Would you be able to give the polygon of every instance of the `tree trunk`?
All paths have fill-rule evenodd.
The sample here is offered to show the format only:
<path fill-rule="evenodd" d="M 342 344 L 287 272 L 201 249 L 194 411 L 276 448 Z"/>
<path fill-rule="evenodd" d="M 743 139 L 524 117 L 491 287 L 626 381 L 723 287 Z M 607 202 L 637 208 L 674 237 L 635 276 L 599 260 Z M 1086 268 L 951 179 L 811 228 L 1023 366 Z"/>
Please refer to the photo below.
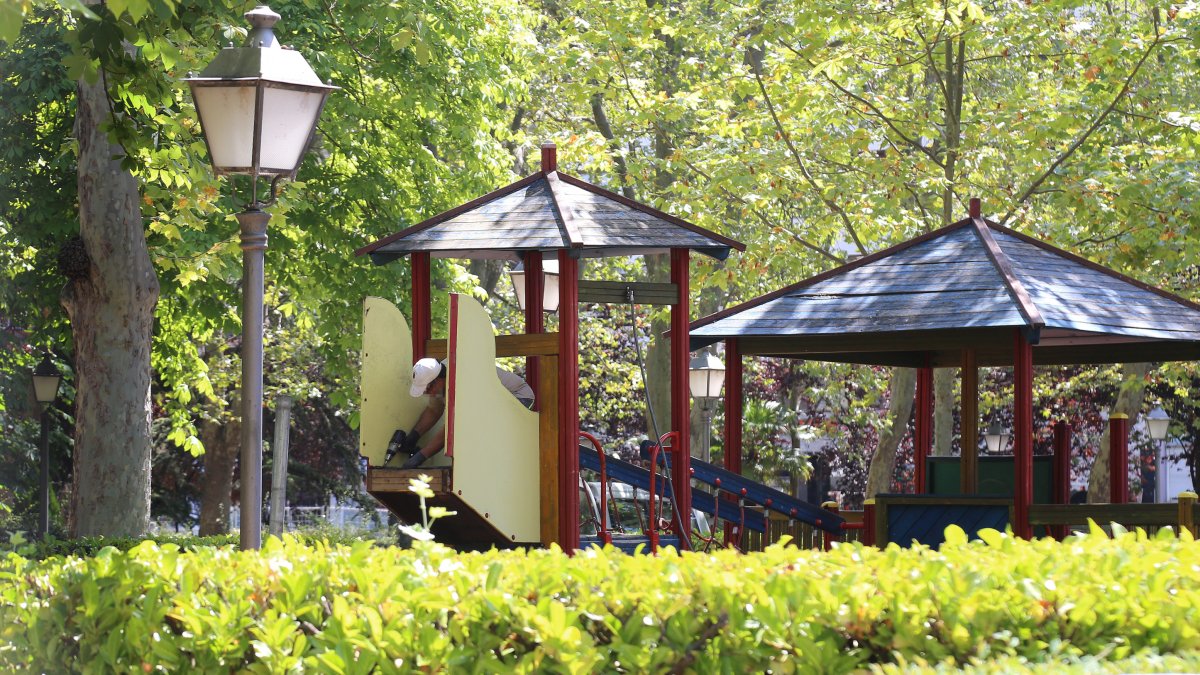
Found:
<path fill-rule="evenodd" d="M 876 494 L 889 492 L 895 471 L 897 449 L 906 432 L 912 412 L 915 393 L 916 377 L 916 370 L 908 368 L 894 368 L 890 385 L 888 413 L 889 426 L 881 431 L 878 445 L 869 465 L 865 499 L 873 498 Z"/>
<path fill-rule="evenodd" d="M 151 439 L 150 360 L 153 314 L 160 288 L 146 247 L 137 180 L 119 165 L 124 149 L 110 143 L 101 126 L 107 121 L 110 107 L 103 76 L 96 84 L 79 81 L 75 132 L 79 144 L 78 185 L 81 237 L 91 262 L 86 277 L 73 279 L 62 291 L 61 301 L 71 321 L 76 353 L 76 411 L 73 501 L 71 531 L 73 536 L 141 536 L 149 528 Z"/>
<path fill-rule="evenodd" d="M 229 530 L 235 462 L 240 452 L 240 424 L 235 420 L 210 421 L 206 420 L 201 424 L 200 435 L 205 448 L 204 461 L 204 477 L 201 500 L 199 535 L 206 536 L 226 534 Z"/>
<path fill-rule="evenodd" d="M 935 368 L 934 373 L 933 384 L 935 404 L 933 418 L 933 456 L 945 457 L 952 455 L 952 449 L 954 425 L 954 412 L 956 400 L 955 391 L 955 386 L 957 379 L 957 370 L 953 368 Z"/>
<path fill-rule="evenodd" d="M 1124 414 L 1128 416 L 1131 430 L 1136 421 L 1143 401 L 1146 378 L 1152 364 L 1148 363 L 1123 364 L 1121 386 L 1110 414 Z M 1109 428 L 1104 428 L 1089 478 L 1088 503 L 1106 503 L 1110 501 L 1110 437 Z"/>

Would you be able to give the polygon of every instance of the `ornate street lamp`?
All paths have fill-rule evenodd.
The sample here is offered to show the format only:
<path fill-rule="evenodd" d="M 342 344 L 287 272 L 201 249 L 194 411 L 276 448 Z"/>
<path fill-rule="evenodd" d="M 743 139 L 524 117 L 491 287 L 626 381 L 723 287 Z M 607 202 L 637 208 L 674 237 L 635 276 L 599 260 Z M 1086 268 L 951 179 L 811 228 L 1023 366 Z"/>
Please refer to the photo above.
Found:
<path fill-rule="evenodd" d="M 272 30 L 280 16 L 263 4 L 244 14 L 252 27 L 244 47 L 225 47 L 199 76 L 187 78 L 216 175 L 246 175 L 250 177 L 249 200 L 237 217 L 241 227 L 241 247 L 243 251 L 243 285 L 241 489 L 241 548 L 258 549 L 261 539 L 263 266 L 269 216 L 261 209 L 274 203 L 279 179 L 293 178 L 311 141 L 328 94 L 337 87 L 322 83 L 300 53 L 280 46 Z M 258 177 L 271 178 L 268 200 L 258 200 Z"/>
<path fill-rule="evenodd" d="M 1165 411 L 1160 406 L 1156 406 L 1146 417 L 1145 421 L 1151 438 L 1156 441 L 1156 453 L 1154 491 L 1152 502 L 1164 501 L 1167 496 L 1166 473 L 1163 461 L 1165 440 L 1167 436 L 1171 420 Z"/>
<path fill-rule="evenodd" d="M 543 300 L 542 307 L 544 313 L 553 313 L 557 311 L 559 303 L 559 269 L 557 260 L 543 260 L 542 266 L 543 270 Z M 518 264 L 515 268 L 509 270 L 509 275 L 516 294 L 519 308 L 524 311 L 526 307 L 526 298 L 525 271 L 522 264 Z"/>
<path fill-rule="evenodd" d="M 41 433 L 40 440 L 41 462 L 39 518 L 39 533 L 44 540 L 49 534 L 49 469 L 50 465 L 49 448 L 49 407 L 57 398 L 62 375 L 52 361 L 49 352 L 45 352 L 43 359 L 33 371 L 32 375 L 35 397 L 41 408 Z"/>
<path fill-rule="evenodd" d="M 997 454 L 1004 450 L 1007 445 L 1011 434 L 1001 426 L 1000 421 L 993 421 L 985 434 L 985 442 L 987 450 L 990 454 Z"/>
<path fill-rule="evenodd" d="M 689 366 L 689 389 L 693 398 L 700 408 L 703 416 L 703 425 L 699 458 L 706 462 L 710 460 L 711 432 L 711 418 L 725 380 L 725 368 L 720 359 L 710 352 L 704 351 L 691 359 Z"/>

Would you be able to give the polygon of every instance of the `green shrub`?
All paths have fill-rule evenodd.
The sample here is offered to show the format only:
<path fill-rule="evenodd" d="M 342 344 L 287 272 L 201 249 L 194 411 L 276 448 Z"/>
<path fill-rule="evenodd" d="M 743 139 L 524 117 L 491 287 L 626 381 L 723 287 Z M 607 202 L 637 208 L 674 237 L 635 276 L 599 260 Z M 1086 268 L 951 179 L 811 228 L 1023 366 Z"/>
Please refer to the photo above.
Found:
<path fill-rule="evenodd" d="M 63 556 L 91 557 L 107 547 L 111 547 L 119 551 L 127 551 L 147 541 L 152 541 L 160 545 L 173 544 L 185 551 L 203 547 L 233 546 L 238 544 L 237 534 L 199 537 L 201 536 L 178 534 L 162 534 L 143 538 L 117 537 L 90 537 L 64 540 L 51 537 L 46 540 L 27 540 L 20 538 L 9 546 L 26 558 L 40 559 Z"/>
<path fill-rule="evenodd" d="M 268 541 L 261 552 L 143 543 L 124 553 L 109 547 L 90 558 L 31 560 L 10 553 L 0 564 L 0 671 L 144 670 L 280 672 L 295 669 L 350 673 L 428 671 L 845 672 L 874 666 L 894 671 L 912 663 L 983 668 L 988 664 L 1090 663 L 1198 652 L 1200 637 L 1193 619 L 1200 608 L 1200 547 L 1189 538 L 1147 537 L 1140 533 L 1025 542 L 991 531 L 973 543 L 953 527 L 941 551 L 843 545 L 828 553 L 777 546 L 757 555 L 734 553 L 628 556 L 612 550 L 589 550 L 570 557 L 554 549 L 457 554 L 435 544 L 417 542 L 412 550 L 373 547 L 365 541 L 351 546 L 305 545 L 291 537 Z"/>

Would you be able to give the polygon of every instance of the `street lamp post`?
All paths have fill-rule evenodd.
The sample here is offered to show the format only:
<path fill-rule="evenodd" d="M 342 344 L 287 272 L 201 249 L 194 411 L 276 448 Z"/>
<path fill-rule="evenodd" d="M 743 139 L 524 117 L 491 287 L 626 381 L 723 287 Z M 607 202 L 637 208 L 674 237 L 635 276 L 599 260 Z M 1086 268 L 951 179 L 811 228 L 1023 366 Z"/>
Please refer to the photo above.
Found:
<path fill-rule="evenodd" d="M 49 406 L 57 397 L 62 375 L 51 360 L 50 353 L 46 352 L 43 359 L 34 370 L 32 376 L 36 400 L 41 406 L 41 424 L 40 447 L 41 456 L 40 477 L 39 534 L 44 539 L 49 535 L 49 469 L 50 465 L 49 448 Z"/>
<path fill-rule="evenodd" d="M 689 387 L 691 395 L 701 409 L 703 422 L 699 459 L 705 462 L 710 461 L 711 432 L 711 416 L 721 392 L 725 377 L 725 368 L 721 360 L 710 352 L 706 351 L 691 359 L 689 366 Z"/>
<path fill-rule="evenodd" d="M 1163 501 L 1166 497 L 1165 473 L 1163 463 L 1163 448 L 1171 420 L 1167 414 L 1160 406 L 1156 406 L 1146 417 L 1146 423 L 1151 438 L 1156 441 L 1157 448 L 1155 466 L 1154 497 L 1153 502 Z"/>
<path fill-rule="evenodd" d="M 300 53 L 279 44 L 272 30 L 280 16 L 263 4 L 244 14 L 252 28 L 243 47 L 226 46 L 200 75 L 187 78 L 216 175 L 246 175 L 250 177 L 249 200 L 236 216 L 240 224 L 243 255 L 242 359 L 241 518 L 240 544 L 243 549 L 258 549 L 261 541 L 262 477 L 262 393 L 263 272 L 269 215 L 261 209 L 275 202 L 277 184 L 281 179 L 294 177 L 315 133 L 317 122 L 329 93 L 336 88 L 322 83 Z M 264 202 L 258 199 L 258 178 L 270 178 L 270 195 Z"/>

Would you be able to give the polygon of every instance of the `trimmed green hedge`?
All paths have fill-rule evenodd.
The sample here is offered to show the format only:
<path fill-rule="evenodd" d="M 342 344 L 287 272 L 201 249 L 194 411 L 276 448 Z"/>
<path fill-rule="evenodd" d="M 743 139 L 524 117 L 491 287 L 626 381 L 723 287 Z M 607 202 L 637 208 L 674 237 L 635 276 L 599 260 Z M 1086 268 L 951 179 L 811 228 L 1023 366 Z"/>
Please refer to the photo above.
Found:
<path fill-rule="evenodd" d="M 33 561 L 11 554 L 0 563 L 0 670 L 127 670 L 280 672 L 292 669 L 355 673 L 403 671 L 694 672 L 846 672 L 876 665 L 889 670 L 912 663 L 948 665 L 1105 662 L 1135 656 L 1146 664 L 1166 654 L 1182 654 L 1187 664 L 1200 649 L 1200 546 L 1187 537 L 1149 539 L 1141 533 L 1025 542 L 994 532 L 983 532 L 985 542 L 969 542 L 953 527 L 942 550 L 873 549 L 847 544 L 827 553 L 776 546 L 761 554 L 694 554 L 630 557 L 611 550 L 590 550 L 570 558 L 557 551 L 515 551 L 463 554 L 422 542 L 411 550 L 375 548 L 368 543 L 331 547 L 270 539 L 260 553 L 214 548 L 183 552 L 175 545 L 142 544 L 125 553 L 106 548 L 93 557 Z"/>

